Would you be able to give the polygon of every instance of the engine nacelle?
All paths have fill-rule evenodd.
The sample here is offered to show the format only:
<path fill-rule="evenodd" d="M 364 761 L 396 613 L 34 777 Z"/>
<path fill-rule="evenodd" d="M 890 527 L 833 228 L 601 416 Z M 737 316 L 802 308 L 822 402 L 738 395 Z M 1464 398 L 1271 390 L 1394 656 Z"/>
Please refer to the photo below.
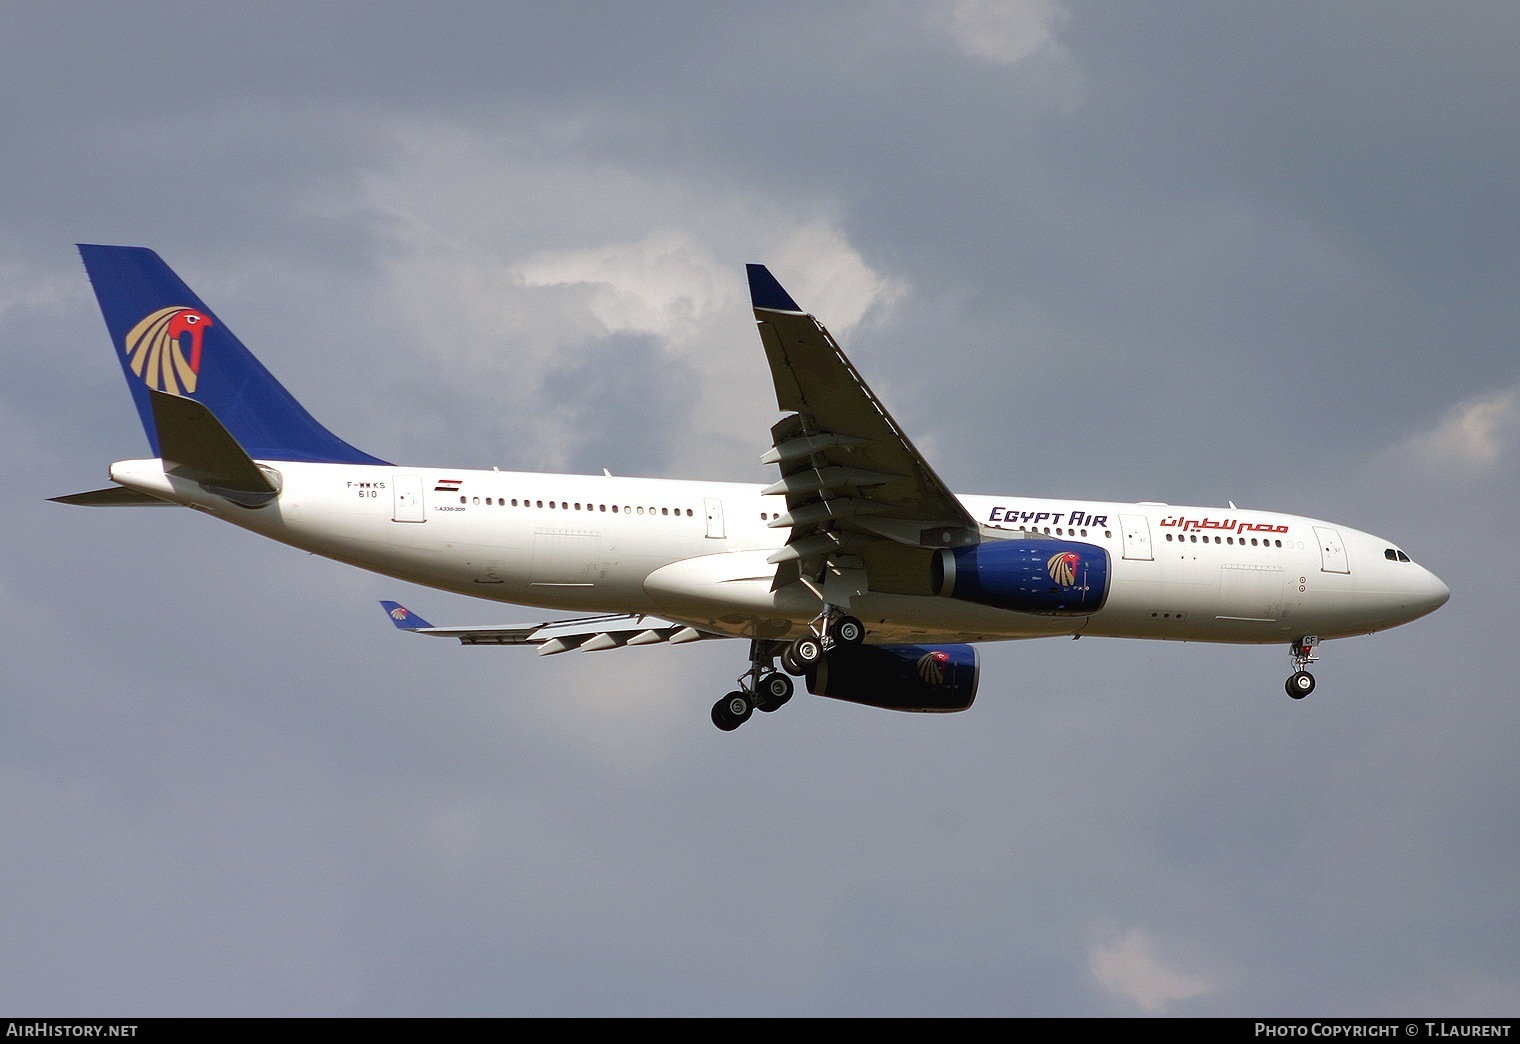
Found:
<path fill-rule="evenodd" d="M 1044 615 L 1087 615 L 1099 611 L 1107 597 L 1110 574 L 1109 554 L 1104 548 L 1087 543 L 1055 539 L 987 540 L 975 546 L 942 550 L 936 558 L 933 579 L 936 594 L 1007 610 Z"/>
<path fill-rule="evenodd" d="M 957 644 L 938 646 L 904 645 L 878 646 L 837 646 L 806 673 L 807 690 L 813 694 L 880 708 L 912 712 L 950 712 L 968 709 L 974 700 L 979 678 L 979 664 L 976 650 L 970 645 Z"/>

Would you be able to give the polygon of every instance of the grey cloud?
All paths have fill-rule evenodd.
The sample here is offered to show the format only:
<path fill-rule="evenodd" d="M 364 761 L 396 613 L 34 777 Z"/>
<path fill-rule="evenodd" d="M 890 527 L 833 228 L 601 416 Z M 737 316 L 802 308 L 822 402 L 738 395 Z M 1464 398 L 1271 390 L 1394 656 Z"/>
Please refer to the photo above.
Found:
<path fill-rule="evenodd" d="M 1210 991 L 1170 1002 L 1171 1014 L 1503 1013 L 1520 997 L 1513 894 L 1514 457 L 1487 470 L 1413 466 L 1411 442 L 1516 381 L 1512 134 L 1518 20 L 1509 8 L 1070 6 L 1056 29 L 1062 60 L 1005 65 L 973 59 L 940 19 L 948 5 L 325 5 L 311 10 L 161 3 L 37 5 L 14 11 L 0 46 L 0 462 L 9 553 L 0 560 L 0 1002 L 48 1014 L 1131 1014 L 1087 969 L 1096 931 L 1146 932 L 1164 963 Z M 987 648 L 978 704 L 966 715 L 916 718 L 803 698 L 730 737 L 705 721 L 742 650 L 654 649 L 603 658 L 519 656 L 396 634 L 374 600 L 398 596 L 437 623 L 537 619 L 537 613 L 397 585 L 276 546 L 185 511 L 85 511 L 42 499 L 103 483 L 108 460 L 144 452 L 72 243 L 138 241 L 160 250 L 320 418 L 379 454 L 487 466 L 549 438 L 569 466 L 683 473 L 683 362 L 574 313 L 576 297 L 454 286 L 497 318 L 500 356 L 460 362 L 431 351 L 408 315 L 438 279 L 674 229 L 734 267 L 820 221 L 886 283 L 905 288 L 889 309 L 866 314 L 850 353 L 937 467 L 960 489 L 1221 503 L 1226 499 L 1341 520 L 1386 535 L 1432 567 L 1454 599 L 1432 618 L 1388 634 L 1329 644 L 1312 699 L 1287 701 L 1285 650 L 1123 642 L 1027 642 Z M 499 410 L 483 376 L 537 354 L 545 412 Z M 714 353 L 754 353 L 733 370 L 763 377 L 746 315 Z M 735 416 L 770 409 L 769 388 L 736 391 Z"/>

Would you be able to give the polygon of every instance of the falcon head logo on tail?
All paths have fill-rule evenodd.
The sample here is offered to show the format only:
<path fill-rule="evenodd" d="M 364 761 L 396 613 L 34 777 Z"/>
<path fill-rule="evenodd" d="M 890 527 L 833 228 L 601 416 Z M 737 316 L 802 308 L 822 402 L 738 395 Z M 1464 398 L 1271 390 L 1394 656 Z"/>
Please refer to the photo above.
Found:
<path fill-rule="evenodd" d="M 133 327 L 124 340 L 123 350 L 130 360 L 131 369 L 152 389 L 176 395 L 190 395 L 195 392 L 201 361 L 203 331 L 215 324 L 207 315 L 193 308 L 172 306 L 153 312 Z M 183 336 L 189 335 L 189 357 L 185 356 Z"/>

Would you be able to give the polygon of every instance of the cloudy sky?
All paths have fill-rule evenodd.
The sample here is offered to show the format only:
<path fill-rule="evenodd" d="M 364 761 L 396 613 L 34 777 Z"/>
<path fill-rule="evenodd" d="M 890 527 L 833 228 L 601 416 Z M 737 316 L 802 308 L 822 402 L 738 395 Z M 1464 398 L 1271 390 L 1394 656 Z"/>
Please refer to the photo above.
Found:
<path fill-rule="evenodd" d="M 8 549 L 0 558 L 0 939 L 0 1011 L 30 1014 L 1514 1014 L 1520 1007 L 1520 724 L 1513 526 L 1519 504 L 1520 13 L 1510 4 L 1186 4 L 963 0 L 815 4 L 165 3 L 12 4 L 0 42 L 0 462 Z M 1051 640 L 987 647 L 977 705 L 961 716 L 900 716 L 806 696 L 730 735 L 712 729 L 707 710 L 745 665 L 739 643 L 550 658 L 397 635 L 375 603 L 396 596 L 438 623 L 519 622 L 537 614 L 414 588 L 271 544 L 191 512 L 67 509 L 44 498 L 104 485 L 106 465 L 146 447 L 73 245 L 81 240 L 155 247 L 315 414 L 353 445 L 403 463 L 770 481 L 758 460 L 776 413 L 741 279 L 744 262 L 764 261 L 833 331 L 947 481 L 962 491 L 1270 507 L 1331 519 L 1396 540 L 1453 588 L 1450 605 L 1403 630 L 1326 645 L 1313 698 L 1286 699 L 1287 649 Z"/>

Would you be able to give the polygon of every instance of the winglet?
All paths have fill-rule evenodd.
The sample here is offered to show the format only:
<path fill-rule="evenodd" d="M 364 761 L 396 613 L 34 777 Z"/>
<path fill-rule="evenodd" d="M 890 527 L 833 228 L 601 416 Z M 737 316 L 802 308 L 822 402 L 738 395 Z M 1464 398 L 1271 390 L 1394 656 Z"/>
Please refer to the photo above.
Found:
<path fill-rule="evenodd" d="M 398 629 L 407 630 L 429 629 L 433 626 L 395 601 L 382 600 L 380 603 Z"/>
<path fill-rule="evenodd" d="M 753 308 L 758 309 L 797 312 L 803 311 L 763 264 L 747 264 L 748 278 Z"/>

